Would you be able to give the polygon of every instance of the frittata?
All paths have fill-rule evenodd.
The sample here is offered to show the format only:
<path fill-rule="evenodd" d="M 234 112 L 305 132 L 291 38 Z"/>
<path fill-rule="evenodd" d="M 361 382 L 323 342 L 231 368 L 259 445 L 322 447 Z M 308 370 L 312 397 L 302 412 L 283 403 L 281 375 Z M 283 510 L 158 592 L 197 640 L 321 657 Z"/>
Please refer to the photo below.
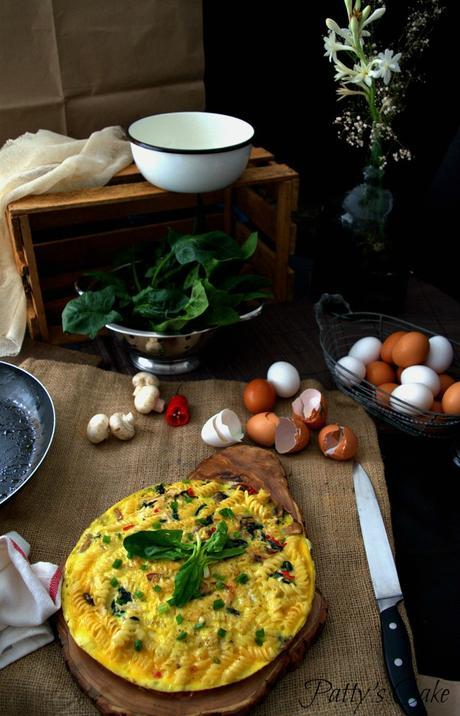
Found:
<path fill-rule="evenodd" d="M 71 634 L 78 645 L 106 668 L 127 680 L 143 687 L 168 692 L 208 689 L 229 684 L 249 676 L 275 659 L 305 623 L 311 608 L 315 589 L 315 572 L 310 552 L 310 543 L 304 534 L 291 534 L 292 516 L 272 501 L 268 492 L 233 482 L 186 480 L 178 483 L 154 485 L 125 498 L 96 519 L 82 535 L 66 562 L 62 595 L 63 613 Z"/>

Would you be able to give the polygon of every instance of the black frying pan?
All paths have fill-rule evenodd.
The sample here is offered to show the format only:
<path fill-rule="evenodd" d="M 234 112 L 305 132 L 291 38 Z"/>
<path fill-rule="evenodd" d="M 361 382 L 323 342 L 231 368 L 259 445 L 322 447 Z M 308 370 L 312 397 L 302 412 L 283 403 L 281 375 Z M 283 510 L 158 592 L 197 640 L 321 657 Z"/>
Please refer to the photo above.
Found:
<path fill-rule="evenodd" d="M 0 360 L 0 504 L 7 500 L 21 488 L 36 471 L 46 456 L 54 435 L 56 418 L 53 402 L 45 387 L 31 373 Z"/>

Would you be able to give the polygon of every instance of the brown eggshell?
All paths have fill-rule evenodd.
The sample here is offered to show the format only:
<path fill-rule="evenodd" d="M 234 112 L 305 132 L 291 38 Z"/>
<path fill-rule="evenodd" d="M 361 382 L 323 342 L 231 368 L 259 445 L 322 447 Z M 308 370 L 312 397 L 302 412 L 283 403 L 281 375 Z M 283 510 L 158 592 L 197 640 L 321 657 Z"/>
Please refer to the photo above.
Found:
<path fill-rule="evenodd" d="M 382 344 L 381 353 L 380 355 L 382 360 L 388 363 L 392 363 L 392 354 L 393 348 L 398 340 L 404 335 L 406 334 L 406 331 L 397 331 L 388 336 Z"/>
<path fill-rule="evenodd" d="M 390 397 L 389 394 L 397 387 L 397 383 L 390 382 L 382 384 L 377 388 L 375 393 L 377 402 L 378 403 L 383 406 L 388 406 Z"/>
<path fill-rule="evenodd" d="M 320 432 L 318 438 L 318 443 L 321 450 L 326 457 L 336 460 L 341 461 L 352 459 L 356 454 L 358 447 L 358 441 L 354 432 L 349 427 L 332 424 L 323 428 Z"/>
<path fill-rule="evenodd" d="M 415 331 L 411 331 L 400 337 L 393 347 L 392 356 L 392 362 L 398 366 L 404 368 L 413 365 L 423 364 L 428 354 L 430 345 L 427 337 L 422 333 Z"/>
<path fill-rule="evenodd" d="M 254 379 L 247 384 L 243 393 L 243 402 L 248 411 L 255 414 L 271 410 L 276 402 L 276 392 L 274 386 L 265 379 Z"/>
<path fill-rule="evenodd" d="M 445 414 L 452 415 L 460 415 L 460 382 L 455 382 L 447 389 L 442 398 L 442 407 Z"/>
<path fill-rule="evenodd" d="M 247 422 L 246 427 L 246 433 L 251 440 L 265 447 L 270 447 L 274 445 L 276 429 L 279 423 L 279 419 L 277 415 L 272 412 L 264 412 L 253 415 Z"/>
<path fill-rule="evenodd" d="M 394 383 L 396 378 L 394 369 L 384 361 L 374 361 L 369 363 L 366 369 L 365 379 L 370 383 L 376 386 L 386 383 Z"/>
<path fill-rule="evenodd" d="M 438 377 L 440 381 L 440 391 L 436 397 L 438 400 L 442 398 L 444 394 L 447 390 L 455 381 L 453 377 L 449 375 L 444 373 L 445 374 L 439 374 Z"/>
<path fill-rule="evenodd" d="M 396 370 L 396 380 L 398 383 L 399 385 L 401 382 L 401 375 L 403 371 L 406 369 L 402 367 L 398 367 Z"/>
<path fill-rule="evenodd" d="M 309 444 L 310 438 L 310 431 L 303 421 L 295 416 L 291 418 L 283 417 L 279 419 L 279 423 L 276 429 L 275 440 L 275 448 L 279 454 L 290 454 L 295 453 L 303 449 Z"/>
<path fill-rule="evenodd" d="M 311 429 L 319 429 L 325 425 L 327 418 L 327 413 L 328 407 L 326 397 L 317 389 L 311 388 L 303 391 L 292 403 L 293 415 L 299 418 Z"/>
<path fill-rule="evenodd" d="M 431 412 L 438 413 L 443 413 L 442 402 L 439 400 L 434 400 L 431 408 L 430 409 Z"/>

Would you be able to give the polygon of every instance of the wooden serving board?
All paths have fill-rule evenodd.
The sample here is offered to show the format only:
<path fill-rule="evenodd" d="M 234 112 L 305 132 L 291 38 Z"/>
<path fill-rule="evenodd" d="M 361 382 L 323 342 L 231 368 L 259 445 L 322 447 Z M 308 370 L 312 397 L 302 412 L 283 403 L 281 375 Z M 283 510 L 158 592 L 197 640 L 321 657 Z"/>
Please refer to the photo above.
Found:
<path fill-rule="evenodd" d="M 200 691 L 167 693 L 141 688 L 113 674 L 77 646 L 70 634 L 61 610 L 57 624 L 67 666 L 82 689 L 95 704 L 101 713 L 114 716 L 229 716 L 247 714 L 253 706 L 262 700 L 281 676 L 300 665 L 308 648 L 318 637 L 325 623 L 327 615 L 327 604 L 320 593 L 316 592 L 311 611 L 306 623 L 273 662 L 247 678 L 226 686 Z M 295 521 L 291 528 L 293 533 L 306 532 L 301 511 L 290 494 L 285 473 L 277 457 L 268 450 L 242 445 L 237 445 L 216 453 L 202 462 L 188 477 L 192 479 L 239 481 L 257 488 L 263 488 L 270 492 L 273 499 L 292 515 Z"/>

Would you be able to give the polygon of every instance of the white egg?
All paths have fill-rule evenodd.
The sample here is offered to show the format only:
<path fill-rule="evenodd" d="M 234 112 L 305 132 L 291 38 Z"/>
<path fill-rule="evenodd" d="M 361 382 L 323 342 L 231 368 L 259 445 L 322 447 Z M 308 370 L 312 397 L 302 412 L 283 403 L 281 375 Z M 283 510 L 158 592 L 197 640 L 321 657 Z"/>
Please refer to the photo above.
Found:
<path fill-rule="evenodd" d="M 365 364 L 360 360 L 349 355 L 343 357 L 337 361 L 335 369 L 336 374 L 341 383 L 348 387 L 359 384 L 364 377 L 366 372 Z"/>
<path fill-rule="evenodd" d="M 371 336 L 362 338 L 355 342 L 349 351 L 348 355 L 361 361 L 367 366 L 370 363 L 379 359 L 382 345 L 381 341 L 377 338 Z"/>
<path fill-rule="evenodd" d="M 418 410 L 429 410 L 433 402 L 433 393 L 427 386 L 417 383 L 401 384 L 392 391 L 390 399 L 390 406 L 398 412 L 410 415 L 417 414 Z M 398 401 L 404 401 L 407 405 Z"/>
<path fill-rule="evenodd" d="M 418 383 L 425 385 L 431 390 L 434 397 L 440 392 L 440 381 L 437 373 L 433 369 L 423 365 L 415 365 L 406 368 L 402 371 L 400 380 L 401 384 Z"/>
<path fill-rule="evenodd" d="M 425 365 L 433 369 L 437 373 L 442 373 L 449 368 L 453 360 L 454 354 L 453 348 L 448 339 L 443 336 L 434 336 L 429 339 L 430 346 L 428 355 L 425 361 Z"/>
<path fill-rule="evenodd" d="M 296 368 L 290 363 L 283 361 L 278 361 L 270 366 L 267 373 L 267 379 L 274 387 L 278 396 L 285 398 L 291 397 L 300 389 L 300 377 Z"/>

